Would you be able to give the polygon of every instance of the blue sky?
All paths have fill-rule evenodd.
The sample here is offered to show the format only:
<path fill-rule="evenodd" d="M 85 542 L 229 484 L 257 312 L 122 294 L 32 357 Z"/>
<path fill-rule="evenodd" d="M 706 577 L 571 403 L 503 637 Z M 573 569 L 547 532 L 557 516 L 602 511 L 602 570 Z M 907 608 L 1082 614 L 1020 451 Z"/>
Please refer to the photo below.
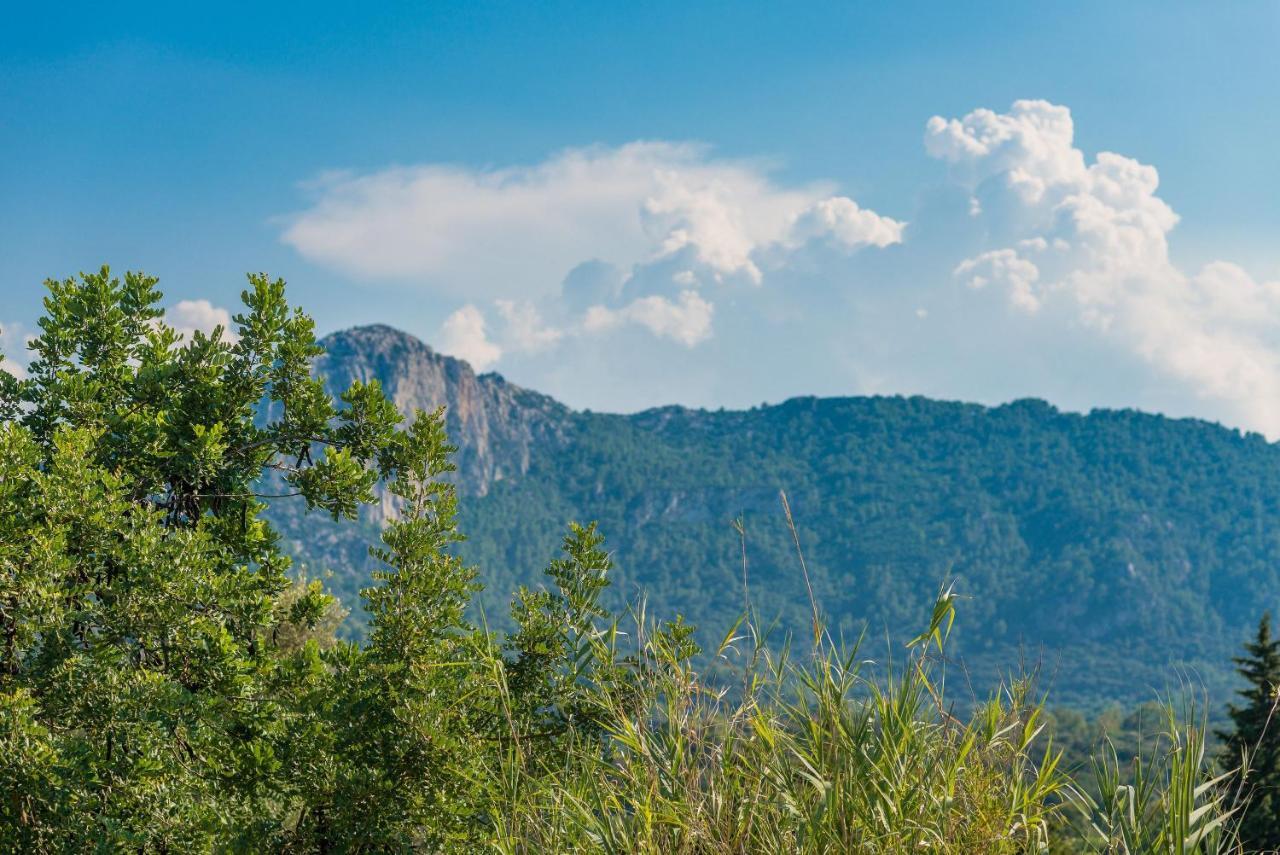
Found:
<path fill-rule="evenodd" d="M 665 402 L 741 406 L 798 394 L 912 393 L 995 402 L 1033 394 L 1067 407 L 1132 406 L 1211 418 L 1280 436 L 1280 189 L 1279 4 L 1126 3 L 666 4 L 310 4 L 106 7 L 77 4 L 12 12 L 0 39 L 0 316 L 11 355 L 39 315 L 40 281 L 109 263 L 159 274 L 178 325 L 201 325 L 234 305 L 248 269 L 282 275 L 323 330 L 382 320 L 578 406 L 627 410 Z"/>

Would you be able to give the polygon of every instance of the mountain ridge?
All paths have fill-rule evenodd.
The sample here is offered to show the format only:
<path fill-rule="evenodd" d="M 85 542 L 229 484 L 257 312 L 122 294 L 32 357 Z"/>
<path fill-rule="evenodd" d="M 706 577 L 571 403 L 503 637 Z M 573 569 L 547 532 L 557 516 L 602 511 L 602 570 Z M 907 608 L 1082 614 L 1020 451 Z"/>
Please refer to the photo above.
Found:
<path fill-rule="evenodd" d="M 654 417 L 666 413 L 748 413 L 782 407 L 798 402 L 832 400 L 922 400 L 942 404 L 976 408 L 987 412 L 1019 407 L 1045 407 L 1060 416 L 1086 418 L 1094 415 L 1130 414 L 1176 424 L 1181 423 L 1199 425 L 1219 429 L 1246 438 L 1257 438 L 1271 445 L 1280 445 L 1280 441 L 1267 440 L 1261 433 L 1195 416 L 1174 416 L 1133 407 L 1094 407 L 1087 410 L 1065 409 L 1045 399 L 1028 396 L 993 404 L 982 403 L 958 398 L 942 398 L 921 394 L 870 394 L 836 395 L 799 394 L 774 402 L 767 402 L 743 408 L 707 407 L 672 403 L 626 412 L 573 407 L 550 395 L 513 382 L 499 371 L 477 372 L 466 359 L 439 351 L 420 337 L 386 323 L 370 323 L 334 330 L 317 341 L 327 352 L 317 359 L 317 373 L 325 377 L 333 345 L 353 340 L 382 337 L 407 344 L 411 350 L 420 348 L 445 365 L 457 366 L 454 370 L 470 372 L 479 384 L 491 384 L 512 390 L 515 394 L 546 402 L 568 414 L 602 415 L 629 418 Z M 329 387 L 341 392 L 335 383 Z"/>

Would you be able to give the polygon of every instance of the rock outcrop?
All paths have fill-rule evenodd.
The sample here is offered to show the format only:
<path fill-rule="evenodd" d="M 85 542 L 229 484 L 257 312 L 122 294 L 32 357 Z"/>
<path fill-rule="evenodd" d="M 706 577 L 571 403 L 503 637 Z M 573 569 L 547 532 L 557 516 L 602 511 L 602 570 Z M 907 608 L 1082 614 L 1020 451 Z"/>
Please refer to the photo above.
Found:
<path fill-rule="evenodd" d="M 438 353 L 418 339 L 384 324 L 358 327 L 331 334 L 320 342 L 326 353 L 315 362 L 316 375 L 324 377 L 329 394 L 338 395 L 353 381 L 379 381 L 385 393 L 408 418 L 417 410 L 430 411 L 444 405 L 449 437 L 458 447 L 456 482 L 462 495 L 485 496 L 495 481 L 524 474 L 529 468 L 531 449 L 536 445 L 555 447 L 563 443 L 570 411 L 552 398 L 511 384 L 496 372 L 477 375 L 467 362 Z"/>

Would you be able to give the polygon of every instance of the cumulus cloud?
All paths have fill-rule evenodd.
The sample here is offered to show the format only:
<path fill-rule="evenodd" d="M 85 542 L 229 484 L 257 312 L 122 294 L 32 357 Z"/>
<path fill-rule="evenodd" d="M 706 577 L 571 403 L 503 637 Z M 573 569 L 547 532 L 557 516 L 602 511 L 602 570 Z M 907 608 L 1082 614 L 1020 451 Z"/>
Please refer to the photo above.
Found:
<path fill-rule="evenodd" d="M 1258 282 L 1239 266 L 1217 260 L 1190 277 L 1176 272 L 1166 282 L 1140 282 L 1110 300 L 1107 310 L 1098 313 L 1098 321 L 1111 333 L 1128 337 L 1134 350 L 1159 369 L 1188 384 L 1198 396 L 1226 404 L 1234 421 L 1276 437 L 1280 435 L 1280 281 Z"/>
<path fill-rule="evenodd" d="M 536 354 L 555 346 L 564 336 L 564 331 L 546 323 L 536 305 L 527 301 L 522 302 L 500 299 L 495 301 L 495 307 L 503 322 L 503 339 L 507 349 L 515 352 Z"/>
<path fill-rule="evenodd" d="M 1083 153 L 1073 147 L 1074 124 L 1068 108 L 1041 100 L 1018 100 L 1005 115 L 986 109 L 976 109 L 961 119 L 930 118 L 926 125 L 925 148 L 930 155 L 957 165 L 965 177 L 975 184 L 997 175 L 1012 189 L 1028 201 L 1038 201 L 1048 187 L 1077 181 L 1085 171 Z"/>
<path fill-rule="evenodd" d="M 198 331 L 209 335 L 217 327 L 222 326 L 224 340 L 235 342 L 238 338 L 232 327 L 231 313 L 226 309 L 216 306 L 206 299 L 180 300 L 165 311 L 163 322 L 172 328 L 182 336 L 184 342 L 190 342 L 194 333 Z"/>
<path fill-rule="evenodd" d="M 660 403 L 747 405 L 800 393 L 903 392 L 994 402 L 1035 394 L 1070 407 L 1133 406 L 1206 416 L 1280 437 L 1280 287 L 1224 260 L 1184 269 L 1169 254 L 1180 217 L 1163 198 L 1156 167 L 1120 153 L 1082 151 L 1068 106 L 1023 99 L 1005 110 L 978 109 L 959 117 L 934 116 L 925 123 L 922 154 L 946 164 L 946 178 L 890 217 L 861 206 L 829 182 L 784 182 L 766 162 L 723 159 L 704 146 L 664 142 L 570 149 L 532 165 L 485 169 L 435 164 L 325 175 L 310 184 L 311 203 L 283 223 L 283 240 L 317 263 L 362 279 L 397 280 L 455 308 L 434 342 L 484 368 L 499 362 L 512 378 L 586 406 L 626 409 Z"/>
<path fill-rule="evenodd" d="M 958 263 L 953 274 L 974 288 L 999 283 L 1014 306 L 1033 311 L 1050 301 L 1064 314 L 1119 344 L 1165 375 L 1186 384 L 1193 395 L 1222 405 L 1236 422 L 1280 436 L 1280 283 L 1257 283 L 1240 266 L 1214 261 L 1198 273 L 1187 274 L 1170 261 L 1168 239 L 1180 218 L 1158 194 L 1159 176 L 1155 167 L 1112 152 L 1100 152 L 1091 164 L 1074 144 L 1074 128 L 1068 108 L 1041 101 L 1017 101 L 1006 115 L 978 109 L 961 119 L 931 118 L 926 127 L 926 151 L 956 166 L 984 202 L 992 201 L 1005 215 L 997 225 L 1013 246 L 986 251 Z"/>
<path fill-rule="evenodd" d="M 1040 308 L 1040 301 L 1032 289 L 1039 276 L 1039 271 L 1035 264 L 1019 256 L 1015 250 L 1009 248 L 985 252 L 973 258 L 967 259 L 958 264 L 953 272 L 955 276 L 962 279 L 974 290 L 981 289 L 992 283 L 1002 285 L 1007 289 L 1010 301 L 1019 308 L 1032 313 Z M 1031 246 L 1039 246 L 1033 242 Z"/>
<path fill-rule="evenodd" d="M 315 180 L 313 205 L 288 220 L 282 239 L 309 258 L 353 275 L 394 280 L 467 301 L 442 327 L 443 347 L 483 368 L 506 356 L 529 356 L 551 351 L 573 338 L 627 325 L 689 348 L 711 337 L 715 295 L 701 289 L 761 285 L 770 273 L 786 267 L 791 254 L 816 241 L 847 252 L 901 242 L 905 224 L 832 194 L 829 184 L 785 185 L 774 180 L 766 164 L 717 158 L 703 145 L 640 141 L 622 147 L 571 148 L 535 165 L 486 170 L 440 165 L 394 168 L 363 175 L 336 173 Z"/>
<path fill-rule="evenodd" d="M 680 293 L 675 300 L 656 295 L 639 298 L 618 309 L 613 309 L 600 305 L 589 307 L 583 322 L 584 328 L 591 333 L 606 332 L 623 324 L 636 324 L 658 337 L 670 339 L 691 348 L 710 336 L 713 305 L 694 291 L 688 290 Z"/>
<path fill-rule="evenodd" d="M 869 245 L 882 247 L 901 242 L 905 224 L 860 207 L 853 200 L 846 197 L 831 197 L 816 202 L 798 215 L 791 229 L 791 241 L 793 245 L 815 239 L 828 239 L 834 243 L 850 250 Z"/>
<path fill-rule="evenodd" d="M 750 281 L 759 284 L 763 275 L 751 257 L 762 237 L 781 229 L 781 209 L 786 203 L 761 193 L 754 176 L 740 175 L 735 182 L 690 183 L 674 170 L 660 170 L 655 173 L 657 188 L 643 202 L 644 218 L 650 233 L 656 239 L 659 256 L 673 255 L 688 247 L 697 260 L 719 275 L 742 274 Z"/>
<path fill-rule="evenodd" d="M 439 350 L 469 362 L 476 371 L 484 371 L 496 362 L 502 355 L 502 348 L 488 338 L 485 317 L 475 305 L 467 304 L 449 315 L 441 326 L 439 341 Z"/>

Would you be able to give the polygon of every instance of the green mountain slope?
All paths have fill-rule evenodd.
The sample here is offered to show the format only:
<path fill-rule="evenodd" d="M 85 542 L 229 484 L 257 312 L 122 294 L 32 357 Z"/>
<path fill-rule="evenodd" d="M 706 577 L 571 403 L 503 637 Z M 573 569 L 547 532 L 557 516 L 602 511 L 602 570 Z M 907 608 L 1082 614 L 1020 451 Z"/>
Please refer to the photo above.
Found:
<path fill-rule="evenodd" d="M 744 520 L 749 598 L 757 611 L 803 638 L 810 612 L 795 545 L 783 516 L 778 491 L 787 491 L 815 594 L 833 631 L 852 639 L 866 626 L 872 656 L 924 622 L 939 584 L 951 579 L 962 596 L 954 675 L 984 695 L 1000 668 L 1039 665 L 1058 702 L 1090 706 L 1105 699 L 1143 700 L 1186 679 L 1219 692 L 1229 679 L 1229 658 L 1263 609 L 1280 603 L 1280 450 L 1261 439 L 1207 423 L 1119 410 L 1070 415 L 1033 399 L 994 408 L 916 398 L 802 398 L 737 413 L 664 408 L 628 416 L 577 412 L 453 360 L 390 328 L 370 326 L 327 338 L 329 356 L 321 367 L 336 389 L 355 377 L 378 377 L 403 409 L 450 405 L 450 427 L 459 451 L 465 557 L 480 565 L 487 619 L 501 624 L 514 585 L 538 582 L 568 520 L 598 520 L 616 557 L 615 603 L 646 593 L 651 611 L 683 614 L 716 642 L 744 607 L 742 545 L 731 521 Z M 332 586 L 351 603 L 371 568 L 363 550 L 389 507 L 374 508 L 361 526 L 339 529 L 285 504 L 271 510 L 302 561 L 333 569 Z"/>

